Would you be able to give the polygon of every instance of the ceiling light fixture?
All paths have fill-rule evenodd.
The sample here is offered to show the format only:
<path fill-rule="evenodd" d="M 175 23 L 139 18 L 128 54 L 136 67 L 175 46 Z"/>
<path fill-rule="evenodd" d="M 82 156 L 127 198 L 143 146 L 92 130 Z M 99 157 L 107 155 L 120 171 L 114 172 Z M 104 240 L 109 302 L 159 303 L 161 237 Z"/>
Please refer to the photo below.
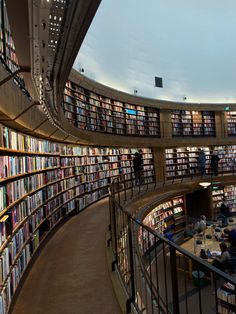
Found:
<path fill-rule="evenodd" d="M 206 188 L 211 185 L 211 182 L 201 182 L 198 184 L 204 188 Z"/>

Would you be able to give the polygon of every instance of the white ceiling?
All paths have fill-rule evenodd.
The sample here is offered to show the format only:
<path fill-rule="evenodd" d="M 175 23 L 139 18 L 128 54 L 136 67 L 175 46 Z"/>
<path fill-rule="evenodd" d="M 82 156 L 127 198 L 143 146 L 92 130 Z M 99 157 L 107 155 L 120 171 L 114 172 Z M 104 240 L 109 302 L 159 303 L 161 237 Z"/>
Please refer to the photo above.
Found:
<path fill-rule="evenodd" d="M 83 68 L 86 76 L 101 83 L 122 91 L 132 94 L 137 90 L 137 95 L 143 97 L 179 101 L 183 101 L 185 96 L 189 102 L 219 102 L 236 103 L 236 0 L 111 0 L 102 0 L 102 1 L 74 64 L 74 68 L 78 70 Z M 163 88 L 154 87 L 154 76 L 163 77 Z"/>

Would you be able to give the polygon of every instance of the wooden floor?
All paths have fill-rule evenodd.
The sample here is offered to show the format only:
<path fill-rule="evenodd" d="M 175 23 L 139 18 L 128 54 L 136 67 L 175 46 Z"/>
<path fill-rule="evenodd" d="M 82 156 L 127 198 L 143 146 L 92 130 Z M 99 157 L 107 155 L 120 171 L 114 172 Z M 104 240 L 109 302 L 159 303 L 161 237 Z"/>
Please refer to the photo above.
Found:
<path fill-rule="evenodd" d="M 21 289 L 11 312 L 13 314 L 87 314 L 107 314 L 120 314 L 121 310 L 115 296 L 111 280 L 106 253 L 106 234 L 109 222 L 108 199 L 104 199 L 91 206 L 79 214 L 72 217 L 57 230 L 45 245 L 30 271 Z"/>

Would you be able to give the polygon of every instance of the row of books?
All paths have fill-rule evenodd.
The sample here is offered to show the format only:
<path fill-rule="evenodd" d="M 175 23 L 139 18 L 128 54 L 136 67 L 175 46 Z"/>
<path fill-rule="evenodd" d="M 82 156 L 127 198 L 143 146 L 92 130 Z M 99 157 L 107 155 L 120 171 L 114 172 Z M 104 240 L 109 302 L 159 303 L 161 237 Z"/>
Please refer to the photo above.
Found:
<path fill-rule="evenodd" d="M 151 228 L 161 233 L 165 231 L 165 230 L 168 226 L 167 220 L 174 216 L 172 215 L 180 214 L 184 216 L 185 211 L 184 198 L 180 196 L 170 200 L 157 205 L 149 212 L 143 220 L 143 223 L 147 225 Z M 174 226 L 175 222 L 174 220 L 170 223 Z M 185 221 L 184 219 L 183 222 Z"/>
<path fill-rule="evenodd" d="M 0 297 L 0 307 L 6 310 L 8 309 L 11 299 L 19 282 L 20 278 L 26 267 L 32 255 L 38 247 L 40 240 L 40 230 L 36 230 L 37 226 L 38 226 L 42 223 L 45 212 L 44 208 L 40 208 L 35 214 L 31 216 L 29 220 L 12 236 L 11 240 L 1 253 L 0 262 L 0 284 L 2 287 Z M 49 224 L 50 228 L 56 225 L 63 217 L 62 211 L 61 209 L 54 212 L 48 219 Z M 65 208 L 65 212 L 68 213 L 75 208 L 75 201 L 69 201 Z"/>
<path fill-rule="evenodd" d="M 1 125 L 0 126 L 0 131 L 1 137 L 0 142 L 2 147 L 7 148 L 14 150 L 27 152 L 44 153 L 58 153 L 59 151 L 59 144 L 45 140 L 41 140 L 37 138 L 17 132 L 5 126 Z"/>
<path fill-rule="evenodd" d="M 27 230 L 23 230 L 18 232 L 18 233 L 12 242 L 2 251 L 0 259 L 0 279 L 1 283 L 0 300 L 0 313 L 5 314 L 7 313 L 13 296 L 15 292 L 21 278 L 32 256 L 38 247 L 40 243 L 41 238 L 40 234 L 42 234 L 41 230 L 37 230 L 31 235 L 29 235 Z M 23 227 L 27 229 L 29 227 Z M 22 245 L 23 241 L 25 243 Z M 14 256 L 16 258 L 14 261 Z"/>
<path fill-rule="evenodd" d="M 0 212 L 2 211 L 8 206 L 22 198 L 33 191 L 47 184 L 57 180 L 58 178 L 58 173 L 57 169 L 52 171 L 48 171 L 47 173 L 41 173 L 33 175 L 16 180 L 12 182 L 10 182 L 3 186 L 0 186 Z"/>
<path fill-rule="evenodd" d="M 197 174 L 199 173 L 198 156 L 198 151 L 200 148 L 204 150 L 206 157 L 206 172 L 211 174 L 211 169 L 210 162 L 213 150 L 218 155 L 220 159 L 219 166 L 219 173 L 230 172 L 234 172 L 236 169 L 236 161 L 235 157 L 236 153 L 236 145 L 230 145 L 228 146 L 201 147 L 182 147 L 174 149 L 166 149 L 166 163 L 167 177 L 172 177 L 176 175 L 182 175 Z"/>
<path fill-rule="evenodd" d="M 0 178 L 4 179 L 7 177 L 14 176 L 20 174 L 22 174 L 39 170 L 56 167 L 60 167 L 60 159 L 59 157 L 47 156 L 36 156 L 38 157 L 32 156 L 0 156 Z"/>
<path fill-rule="evenodd" d="M 63 218 L 62 210 L 61 209 L 55 212 L 50 216 L 48 220 L 49 220 L 49 228 L 51 229 L 60 222 Z"/>
<path fill-rule="evenodd" d="M 137 119 L 125 119 L 124 121 L 120 121 L 120 118 L 115 118 L 115 117 L 108 119 L 99 115 L 98 117 L 90 118 L 91 114 L 85 117 L 86 119 L 80 115 L 78 116 L 70 112 L 65 110 L 64 113 L 66 119 L 72 124 L 79 128 L 87 129 L 88 130 L 108 133 L 138 135 L 148 136 L 152 135 L 155 136 L 160 137 L 160 130 L 159 121 L 156 122 L 152 121 L 143 123 L 143 121 L 137 121 Z"/>
<path fill-rule="evenodd" d="M 159 117 L 159 109 L 154 108 L 150 108 L 143 106 L 129 104 L 111 99 L 106 97 L 105 99 L 100 95 L 80 87 L 75 84 L 74 82 L 68 81 L 65 88 L 64 95 L 64 100 L 70 103 L 75 105 L 75 107 L 80 107 L 96 111 L 105 110 L 109 110 L 113 112 L 126 112 L 126 109 L 135 110 L 137 111 L 137 115 L 142 115 L 150 113 L 148 112 L 154 113 Z M 76 92 L 71 88 L 72 84 L 76 91 Z"/>
<path fill-rule="evenodd" d="M 20 174 L 27 174 L 27 172 L 35 171 L 42 169 L 44 170 L 48 168 L 52 170 L 52 167 L 59 167 L 59 157 L 35 157 L 25 156 L 27 157 L 19 156 L 0 156 L 0 178 L 4 178 Z M 105 163 L 109 160 L 101 156 L 97 157 L 93 157 L 89 158 L 91 163 L 86 165 L 85 161 L 83 156 L 79 164 L 75 164 L 75 160 L 72 158 L 63 158 L 63 167 L 69 160 L 69 166 L 73 167 L 77 167 L 76 171 L 88 173 L 103 170 L 107 170 L 111 168 L 115 168 L 131 166 L 131 158 L 128 162 L 127 158 L 123 160 L 117 156 L 112 156 L 112 163 Z M 69 175 L 73 175 L 74 171 L 72 168 L 67 170 L 63 169 L 66 176 Z M 144 159 L 143 162 L 145 166 L 150 163 L 150 159 Z M 80 157 L 76 157 L 77 161 Z"/>
<path fill-rule="evenodd" d="M 74 199 L 70 201 L 65 204 L 62 208 L 64 210 L 66 215 L 67 215 L 75 209 L 76 209 L 76 200 Z"/>
<path fill-rule="evenodd" d="M 63 103 L 63 107 L 65 111 L 69 112 L 73 115 L 74 115 L 80 119 L 88 120 L 88 118 L 92 118 L 96 119 L 98 124 L 102 122 L 98 120 L 111 121 L 115 121 L 114 122 L 119 118 L 123 123 L 127 122 L 127 119 L 136 120 L 141 120 L 148 123 L 149 117 L 149 113 L 146 109 L 146 112 L 142 111 L 138 111 L 135 109 L 133 109 L 131 114 L 129 113 L 129 109 L 122 112 L 114 110 L 107 109 L 89 105 L 84 106 L 84 104 L 80 102 L 75 105 L 74 104 L 67 101 Z M 150 116 L 151 117 L 154 122 L 155 120 L 155 124 L 158 125 L 159 117 L 158 113 L 154 116 L 152 112 Z"/>
<path fill-rule="evenodd" d="M 56 196 L 60 193 L 67 189 L 72 188 L 77 185 L 77 182 L 75 178 L 71 178 L 64 181 L 60 181 L 55 183 L 40 190 L 31 195 L 27 196 L 27 198 L 22 200 L 23 201 L 19 202 L 11 208 L 8 212 L 9 215 L 11 215 L 11 222 L 14 230 L 17 226 L 24 218 L 28 216 L 36 209 L 45 203 L 46 203 L 52 198 Z"/>
<path fill-rule="evenodd" d="M 89 192 L 102 187 L 108 186 L 109 182 L 105 176 L 103 180 L 94 180 L 94 176 L 92 181 L 85 183 L 81 182 L 81 176 L 77 176 L 79 177 L 74 177 L 52 183 L 51 185 L 47 186 L 42 189 L 31 194 L 24 198 L 10 209 L 8 213 L 11 217 L 11 223 L 14 230 L 19 223 L 29 215 L 37 208 L 46 203 L 52 198 L 58 195 L 58 194 L 62 194 L 64 190 L 71 189 L 75 187 L 77 192 L 76 197 L 84 193 Z M 16 185 L 16 191 L 19 187 L 15 182 L 12 184 Z M 131 179 L 131 176 L 125 178 L 127 179 Z M 152 171 L 149 175 L 153 175 Z M 21 193 L 25 194 L 25 190 Z M 53 199 L 52 202 L 56 202 Z M 56 204 L 59 206 L 59 203 Z M 75 194 L 72 195 L 75 196 Z"/>
<path fill-rule="evenodd" d="M 70 157 L 61 157 L 60 161 L 60 165 L 61 167 L 70 166 L 78 166 L 82 165 L 87 164 L 87 160 L 85 156 L 76 156 L 72 158 Z"/>
<path fill-rule="evenodd" d="M 123 155 L 133 155 L 139 149 L 135 148 L 123 148 L 95 147 L 79 146 L 65 145 L 35 138 L 31 136 L 19 133 L 0 124 L 0 147 L 12 150 L 17 154 L 18 152 L 38 155 L 41 154 L 50 154 L 75 156 L 77 159 L 73 161 L 66 160 L 53 157 L 49 158 L 44 156 L 40 158 L 38 157 L 22 156 L 22 158 L 14 156 L 1 156 L 0 162 L 3 166 L 1 169 L 6 165 L 12 173 L 11 176 L 20 173 L 58 166 L 63 166 L 86 163 L 92 163 L 96 162 L 95 157 L 99 157 L 98 162 L 103 163 L 106 158 L 104 155 L 113 155 L 113 157 L 109 158 L 109 162 L 120 160 L 125 160 L 128 156 Z M 146 148 L 142 150 L 144 159 L 149 157 L 151 153 L 150 149 Z M 86 160 L 82 158 L 83 156 L 87 156 Z M 10 174 L 7 172 L 5 176 Z M 0 177 L 4 177 L 3 173 Z"/>

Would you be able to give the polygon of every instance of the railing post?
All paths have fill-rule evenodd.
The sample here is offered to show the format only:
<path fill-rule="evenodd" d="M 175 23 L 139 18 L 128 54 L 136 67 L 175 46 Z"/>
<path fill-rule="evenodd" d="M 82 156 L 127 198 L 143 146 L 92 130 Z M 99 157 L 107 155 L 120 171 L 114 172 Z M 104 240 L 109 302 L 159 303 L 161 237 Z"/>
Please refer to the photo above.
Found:
<path fill-rule="evenodd" d="M 114 242 L 114 261 L 112 263 L 112 271 L 115 271 L 115 264 L 117 264 L 117 254 L 118 256 L 117 249 L 117 236 L 116 219 L 116 214 L 115 203 L 113 197 L 113 193 L 111 196 L 111 235 L 112 233 L 112 228 L 113 226 L 114 236 L 113 240 Z M 112 238 L 112 235 L 111 236 Z"/>
<path fill-rule="evenodd" d="M 113 224 L 112 217 L 112 206 L 113 202 L 110 190 L 109 192 L 109 222 L 108 229 L 110 236 L 107 240 L 107 247 L 112 247 L 113 236 L 112 231 L 112 222 Z"/>
<path fill-rule="evenodd" d="M 120 205 L 120 185 L 121 181 L 119 176 L 117 181 L 118 191 L 118 202 Z"/>
<path fill-rule="evenodd" d="M 170 259 L 171 271 L 172 289 L 173 307 L 173 313 L 175 314 L 179 314 L 179 305 L 178 286 L 177 270 L 176 261 L 176 252 L 175 248 L 170 245 L 169 244 L 170 254 Z"/>
<path fill-rule="evenodd" d="M 109 221 L 108 230 L 111 231 L 111 223 L 112 219 L 111 214 L 111 205 L 112 203 L 110 191 L 109 192 Z"/>
<path fill-rule="evenodd" d="M 126 303 L 126 307 L 127 313 L 130 313 L 131 311 L 131 304 L 135 302 L 135 287 L 134 278 L 135 274 L 134 270 L 134 266 L 133 247 L 133 243 L 131 225 L 131 216 L 127 214 L 128 215 L 127 220 L 128 218 L 128 243 L 130 262 L 130 277 L 131 295 L 129 299 L 128 299 Z"/>
<path fill-rule="evenodd" d="M 125 177 L 123 177 L 124 193 L 124 199 L 125 203 L 127 200 L 127 190 L 125 185 L 126 181 L 125 183 Z"/>
<path fill-rule="evenodd" d="M 133 180 L 133 172 L 131 172 L 131 199 L 133 196 L 133 184 L 134 186 L 133 182 L 134 178 Z"/>

